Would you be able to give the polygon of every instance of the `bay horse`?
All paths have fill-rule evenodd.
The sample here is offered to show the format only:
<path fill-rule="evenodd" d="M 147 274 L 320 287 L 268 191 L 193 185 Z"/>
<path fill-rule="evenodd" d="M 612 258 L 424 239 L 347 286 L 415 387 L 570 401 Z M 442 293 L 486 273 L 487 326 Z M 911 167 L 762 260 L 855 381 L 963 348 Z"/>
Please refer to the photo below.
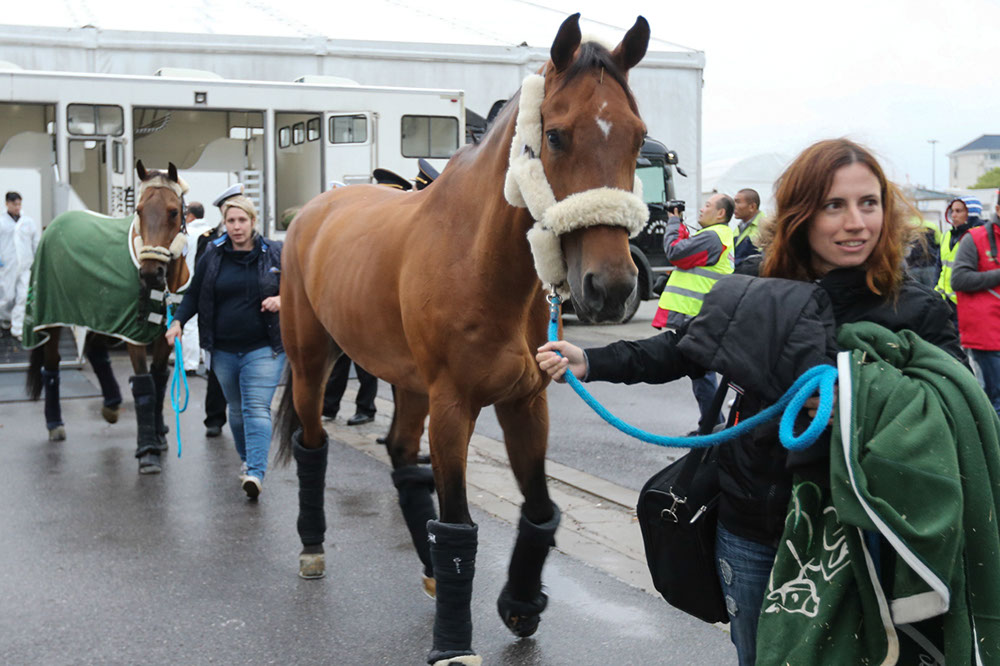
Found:
<path fill-rule="evenodd" d="M 574 300 L 594 321 L 620 321 L 636 288 L 637 270 L 631 259 L 627 240 L 641 229 L 649 214 L 640 196 L 634 195 L 636 158 L 646 130 L 627 82 L 627 72 L 644 57 L 651 32 L 642 16 L 613 50 L 581 38 L 578 13 L 562 23 L 540 74 L 530 75 L 480 143 L 461 148 L 433 184 L 416 193 L 372 185 L 349 186 L 319 195 L 304 206 L 289 228 L 283 254 L 281 329 L 291 374 L 278 414 L 279 458 L 296 460 L 299 489 L 300 576 L 310 578 L 324 575 L 324 488 L 328 444 L 321 423 L 322 389 L 335 359 L 343 352 L 396 389 L 396 412 L 387 443 L 401 508 L 424 571 L 425 590 L 437 599 L 430 664 L 480 664 L 482 658 L 473 651 L 470 606 L 478 532 L 469 512 L 465 479 L 468 446 L 480 409 L 492 404 L 503 430 L 510 464 L 525 499 L 506 582 L 497 603 L 504 624 L 518 637 L 533 635 L 547 602 L 540 575 L 561 516 L 548 494 L 545 469 L 548 428 L 545 376 L 534 361 L 535 350 L 546 341 L 548 316 L 545 285 Z M 416 464 L 420 439 L 428 413 L 432 471 Z M 442 515 L 438 521 L 432 497 L 435 487 Z"/>
<path fill-rule="evenodd" d="M 50 440 L 66 439 L 59 397 L 59 340 L 62 327 L 69 324 L 88 328 L 87 351 L 105 344 L 108 337 L 126 341 L 134 374 L 130 380 L 136 411 L 138 473 L 153 474 L 161 472 L 160 452 L 167 448 L 162 410 L 168 377 L 167 362 L 171 349 L 165 341 L 165 303 L 186 287 L 191 277 L 183 254 L 186 242 L 182 196 L 188 189 L 171 162 L 167 171 L 146 170 L 140 160 L 136 167 L 140 181 L 135 216 L 117 220 L 86 211 L 64 213 L 53 220 L 43 235 L 33 263 L 23 343 L 32 352 L 25 386 L 32 400 L 45 393 L 45 415 Z M 117 421 L 118 407 L 109 407 L 109 396 L 121 397 L 106 354 L 88 354 L 105 396 L 104 418 L 110 422 Z M 152 344 L 151 364 L 146 348 Z"/>

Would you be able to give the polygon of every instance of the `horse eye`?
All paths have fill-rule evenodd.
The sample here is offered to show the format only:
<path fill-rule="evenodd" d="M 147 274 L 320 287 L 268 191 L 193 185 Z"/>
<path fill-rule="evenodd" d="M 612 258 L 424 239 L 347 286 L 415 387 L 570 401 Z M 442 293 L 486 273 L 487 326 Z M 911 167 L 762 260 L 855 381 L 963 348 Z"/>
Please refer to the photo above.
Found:
<path fill-rule="evenodd" d="M 562 147 L 560 134 L 558 130 L 547 130 L 546 135 L 550 148 L 558 149 Z"/>

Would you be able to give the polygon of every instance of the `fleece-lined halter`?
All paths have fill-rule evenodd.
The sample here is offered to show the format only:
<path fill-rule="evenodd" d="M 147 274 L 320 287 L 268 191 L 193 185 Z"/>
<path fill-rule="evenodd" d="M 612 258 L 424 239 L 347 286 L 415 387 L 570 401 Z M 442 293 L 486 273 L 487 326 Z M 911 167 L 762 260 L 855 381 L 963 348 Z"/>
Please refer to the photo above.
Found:
<path fill-rule="evenodd" d="M 141 231 L 138 225 L 139 219 L 137 215 L 133 220 L 129 230 L 129 237 L 133 239 L 129 246 L 131 258 L 137 269 L 142 261 L 151 260 L 167 263 L 182 256 L 187 246 L 187 235 L 182 230 L 176 234 L 169 248 L 158 246 L 145 245 L 141 236 Z M 176 182 L 161 174 L 140 183 L 138 190 L 138 200 L 141 201 L 146 189 L 160 187 L 170 189 L 183 201 L 183 195 L 190 189 L 184 180 L 179 178 Z"/>
<path fill-rule="evenodd" d="M 558 202 L 546 177 L 540 157 L 542 134 L 541 104 L 544 98 L 544 76 L 533 74 L 525 78 L 522 85 L 515 131 L 511 146 L 509 163 L 504 190 L 506 200 L 513 206 L 526 207 L 536 222 L 527 234 L 537 273 L 547 289 L 554 289 L 564 299 L 571 297 L 566 281 L 567 269 L 559 239 L 560 235 L 573 230 L 598 225 L 621 226 L 628 230 L 631 237 L 637 236 L 649 218 L 648 208 L 643 200 L 640 181 L 636 178 L 633 192 L 607 187 L 596 188 L 575 193 Z"/>

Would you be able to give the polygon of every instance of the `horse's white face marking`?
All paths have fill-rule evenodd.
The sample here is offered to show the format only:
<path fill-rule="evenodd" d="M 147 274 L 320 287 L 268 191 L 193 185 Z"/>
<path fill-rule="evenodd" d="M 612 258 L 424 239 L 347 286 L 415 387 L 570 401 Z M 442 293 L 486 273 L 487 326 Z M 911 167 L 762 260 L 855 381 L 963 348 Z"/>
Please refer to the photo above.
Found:
<path fill-rule="evenodd" d="M 609 138 L 609 134 L 612 126 L 612 123 L 601 118 L 597 116 L 596 122 L 603 133 L 606 140 Z"/>

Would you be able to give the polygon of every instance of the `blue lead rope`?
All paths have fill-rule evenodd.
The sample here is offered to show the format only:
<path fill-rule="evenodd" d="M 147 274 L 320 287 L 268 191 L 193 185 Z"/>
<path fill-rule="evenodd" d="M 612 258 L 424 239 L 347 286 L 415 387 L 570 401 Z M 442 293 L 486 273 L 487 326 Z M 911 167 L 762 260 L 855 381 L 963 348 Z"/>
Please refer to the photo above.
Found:
<path fill-rule="evenodd" d="M 190 394 L 188 383 L 184 369 L 182 345 L 181 338 L 177 337 L 174 342 L 174 349 L 175 355 L 173 376 L 171 381 L 170 394 L 171 405 L 175 414 L 175 431 L 177 443 L 177 455 L 179 459 L 182 454 L 182 443 L 180 425 L 180 414 L 187 409 Z M 166 329 L 169 329 L 173 321 L 173 304 L 167 303 Z M 181 393 L 183 389 L 183 407 L 180 403 Z"/>
<path fill-rule="evenodd" d="M 694 437 L 672 437 L 656 435 L 630 425 L 612 414 L 591 395 L 577 378 L 568 369 L 563 376 L 566 381 L 595 412 L 611 425 L 622 432 L 643 441 L 660 446 L 694 448 L 704 448 L 735 439 L 762 424 L 781 416 L 779 427 L 779 438 L 784 447 L 791 450 L 802 450 L 813 444 L 819 437 L 830 420 L 833 409 L 834 390 L 838 375 L 836 368 L 824 364 L 811 368 L 799 377 L 776 403 L 750 418 L 720 432 Z M 798 436 L 794 436 L 794 424 L 807 399 L 819 391 L 820 400 L 816 415 L 805 431 Z M 560 298 L 553 293 L 548 298 L 550 304 L 549 341 L 558 341 Z"/>

